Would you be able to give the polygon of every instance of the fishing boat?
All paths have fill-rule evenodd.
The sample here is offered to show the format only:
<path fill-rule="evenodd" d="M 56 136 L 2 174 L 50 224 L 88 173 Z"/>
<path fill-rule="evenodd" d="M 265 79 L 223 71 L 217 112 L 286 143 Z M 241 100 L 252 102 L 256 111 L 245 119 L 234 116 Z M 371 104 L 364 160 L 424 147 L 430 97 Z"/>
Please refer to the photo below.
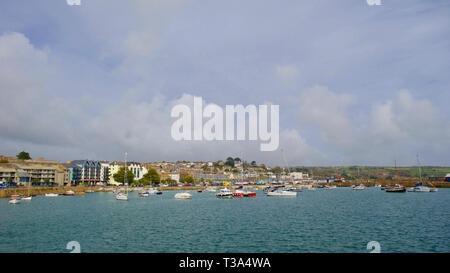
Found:
<path fill-rule="evenodd" d="M 267 194 L 267 196 L 272 196 L 289 197 L 295 197 L 297 196 L 297 192 L 281 189 L 276 189 L 272 191 L 269 191 Z"/>
<path fill-rule="evenodd" d="M 178 193 L 174 195 L 174 198 L 177 199 L 188 199 L 192 198 L 192 195 L 190 193 L 186 192 L 181 192 L 183 193 Z"/>
<path fill-rule="evenodd" d="M 19 199 L 11 199 L 7 202 L 10 204 L 19 204 L 21 200 Z"/>
<path fill-rule="evenodd" d="M 125 153 L 125 157 L 124 174 L 124 184 L 126 187 L 126 188 L 125 192 L 119 191 L 116 195 L 116 200 L 123 201 L 128 201 L 128 191 L 127 174 L 127 168 L 128 170 L 127 163 L 127 153 Z"/>
<path fill-rule="evenodd" d="M 56 197 L 60 194 L 54 193 L 47 193 L 46 192 L 45 197 Z"/>
<path fill-rule="evenodd" d="M 220 190 L 217 194 L 216 192 L 216 197 L 221 198 L 229 198 L 233 197 L 233 193 L 230 189 L 226 188 L 222 188 L 224 189 L 220 189 Z"/>
<path fill-rule="evenodd" d="M 352 188 L 354 190 L 365 190 L 366 188 L 367 187 L 362 184 L 358 184 L 360 185 L 353 185 Z"/>
<path fill-rule="evenodd" d="M 396 185 L 387 186 L 385 189 L 386 192 L 406 192 L 406 187 L 403 186 L 399 184 L 394 184 Z"/>
<path fill-rule="evenodd" d="M 70 190 L 68 191 L 67 191 L 62 195 L 67 196 L 73 196 L 75 194 L 74 191 Z"/>

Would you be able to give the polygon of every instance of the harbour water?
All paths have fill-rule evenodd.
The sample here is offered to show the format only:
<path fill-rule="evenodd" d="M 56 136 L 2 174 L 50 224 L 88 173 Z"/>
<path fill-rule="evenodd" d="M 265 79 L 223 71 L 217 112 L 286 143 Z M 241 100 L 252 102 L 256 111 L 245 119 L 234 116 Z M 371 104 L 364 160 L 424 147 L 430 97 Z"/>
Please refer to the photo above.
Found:
<path fill-rule="evenodd" d="M 450 252 L 450 189 L 440 189 L 435 193 L 387 193 L 377 188 L 355 191 L 348 188 L 339 188 L 332 190 L 302 191 L 294 198 L 268 197 L 258 190 L 256 198 L 217 199 L 214 193 L 191 191 L 192 200 L 174 200 L 175 191 L 166 191 L 161 195 L 153 195 L 147 198 L 139 198 L 136 192 L 130 193 L 129 201 L 117 201 L 112 193 L 103 192 L 74 196 L 63 196 L 52 198 L 37 195 L 31 202 L 22 201 L 19 205 L 9 205 L 7 199 L 0 199 L 0 252 L 70 252 L 66 248 L 67 242 L 74 241 L 80 242 L 81 252 L 254 252 L 258 253 L 275 252 L 287 253 L 296 252 L 367 252 L 367 242 L 378 241 L 382 252 Z"/>

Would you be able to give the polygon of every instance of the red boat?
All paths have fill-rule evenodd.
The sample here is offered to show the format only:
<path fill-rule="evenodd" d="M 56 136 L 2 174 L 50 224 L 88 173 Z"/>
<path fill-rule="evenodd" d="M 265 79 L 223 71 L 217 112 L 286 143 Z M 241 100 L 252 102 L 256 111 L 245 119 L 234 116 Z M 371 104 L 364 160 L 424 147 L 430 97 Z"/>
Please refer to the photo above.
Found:
<path fill-rule="evenodd" d="M 233 197 L 256 197 L 256 192 L 245 191 L 237 190 L 237 191 L 233 193 Z"/>

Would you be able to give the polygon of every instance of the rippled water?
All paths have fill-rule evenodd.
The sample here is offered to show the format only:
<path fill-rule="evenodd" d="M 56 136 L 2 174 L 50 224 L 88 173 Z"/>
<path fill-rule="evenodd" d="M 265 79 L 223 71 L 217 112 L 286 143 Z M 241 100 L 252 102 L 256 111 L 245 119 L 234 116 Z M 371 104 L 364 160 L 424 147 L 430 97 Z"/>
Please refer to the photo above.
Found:
<path fill-rule="evenodd" d="M 332 190 L 303 191 L 295 198 L 267 197 L 259 190 L 256 198 L 230 199 L 217 199 L 214 193 L 192 191 L 193 198 L 189 200 L 177 200 L 173 198 L 175 191 L 166 191 L 162 195 L 139 199 L 136 192 L 131 193 L 129 202 L 117 201 L 112 193 L 89 193 L 83 196 L 49 198 L 42 196 L 34 197 L 32 201 L 14 205 L 9 205 L 7 199 L 0 199 L 0 252 L 69 252 L 65 245 L 70 241 L 79 241 L 82 252 L 368 252 L 366 246 L 369 241 L 379 241 L 382 252 L 450 252 L 450 189 L 440 189 L 435 193 L 388 193 L 372 187 L 362 191 L 354 191 L 348 188 L 339 188 Z"/>

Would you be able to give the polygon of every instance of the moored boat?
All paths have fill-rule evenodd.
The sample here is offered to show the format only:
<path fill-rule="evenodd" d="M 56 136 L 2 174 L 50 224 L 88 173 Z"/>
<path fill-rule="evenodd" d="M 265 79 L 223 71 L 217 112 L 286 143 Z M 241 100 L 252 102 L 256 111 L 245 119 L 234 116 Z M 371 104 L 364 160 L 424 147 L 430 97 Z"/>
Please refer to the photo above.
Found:
<path fill-rule="evenodd" d="M 233 197 L 233 193 L 230 189 L 226 188 L 222 188 L 224 189 L 220 189 L 220 190 L 216 195 L 216 197 L 221 198 L 229 198 Z"/>
<path fill-rule="evenodd" d="M 20 198 L 22 199 L 21 200 L 27 201 L 31 201 L 32 200 L 32 196 L 24 196 Z"/>
<path fill-rule="evenodd" d="M 367 187 L 362 184 L 358 184 L 360 185 L 353 185 L 352 188 L 354 190 L 365 190 L 366 188 Z"/>
<path fill-rule="evenodd" d="M 7 202 L 10 204 L 19 204 L 21 200 L 19 199 L 11 199 Z"/>
<path fill-rule="evenodd" d="M 183 193 L 178 193 L 174 195 L 174 198 L 177 199 L 188 199 L 192 198 L 192 195 L 190 193 L 186 192 L 181 192 Z"/>
<path fill-rule="evenodd" d="M 74 191 L 70 190 L 68 191 L 67 191 L 62 195 L 67 196 L 73 196 L 75 194 Z"/>
<path fill-rule="evenodd" d="M 403 186 L 398 184 L 394 184 L 396 185 L 387 186 L 385 189 L 386 192 L 406 192 L 406 187 Z"/>
<path fill-rule="evenodd" d="M 289 197 L 293 197 L 297 196 L 297 192 L 291 191 L 281 189 L 277 189 L 272 191 L 271 191 L 267 193 L 267 196 L 272 196 Z"/>
<path fill-rule="evenodd" d="M 56 197 L 60 194 L 54 193 L 46 193 L 45 196 L 48 197 Z"/>

